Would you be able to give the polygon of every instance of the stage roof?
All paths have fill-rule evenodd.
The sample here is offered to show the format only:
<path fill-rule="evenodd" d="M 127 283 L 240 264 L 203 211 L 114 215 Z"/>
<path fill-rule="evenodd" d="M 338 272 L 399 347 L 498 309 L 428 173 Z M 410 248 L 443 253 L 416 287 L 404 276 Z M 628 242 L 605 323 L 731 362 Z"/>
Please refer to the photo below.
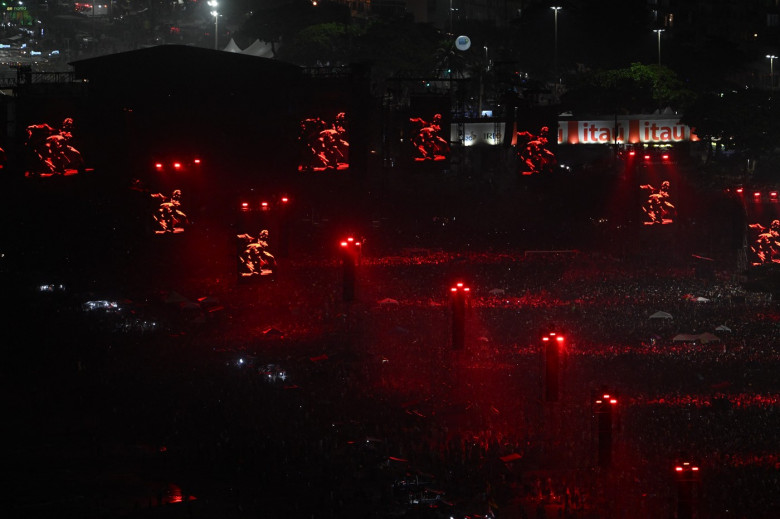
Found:
<path fill-rule="evenodd" d="M 72 62 L 75 78 L 88 80 L 93 88 L 119 89 L 126 92 L 144 94 L 138 90 L 153 88 L 158 95 L 168 89 L 191 91 L 195 89 L 202 92 L 211 89 L 245 94 L 251 92 L 256 94 L 272 91 L 285 91 L 302 79 L 302 69 L 298 66 L 276 60 L 239 53 L 182 45 L 161 45 L 136 50 L 105 55 Z"/>

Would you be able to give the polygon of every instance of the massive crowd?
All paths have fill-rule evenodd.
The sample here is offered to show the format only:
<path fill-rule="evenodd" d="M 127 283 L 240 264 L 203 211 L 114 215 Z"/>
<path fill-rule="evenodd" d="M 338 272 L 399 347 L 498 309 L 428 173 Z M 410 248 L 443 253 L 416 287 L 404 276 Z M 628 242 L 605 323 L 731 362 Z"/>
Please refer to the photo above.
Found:
<path fill-rule="evenodd" d="M 45 484 L 55 484 L 64 474 L 80 494 L 60 497 L 57 506 L 78 510 L 84 517 L 133 516 L 183 509 L 193 516 L 386 517 L 459 516 L 532 517 L 674 517 L 679 503 L 673 465 L 687 459 L 702 467 L 694 508 L 697 517 L 777 517 L 779 399 L 777 327 L 780 313 L 768 294 L 746 292 L 726 269 L 701 279 L 685 262 L 657 263 L 585 253 L 542 255 L 475 253 L 465 255 L 419 250 L 408 256 L 364 257 L 358 269 L 356 301 L 342 301 L 338 263 L 302 257 L 285 261 L 273 281 L 244 285 L 213 280 L 206 283 L 221 300 L 217 317 L 169 314 L 167 324 L 151 334 L 85 331 L 76 323 L 66 336 L 41 343 L 57 351 L 36 367 L 19 370 L 19 382 L 38 374 L 36 385 L 25 384 L 26 398 L 14 407 L 23 461 L 37 467 L 47 465 Z M 598 466 L 592 394 L 607 389 L 619 398 L 611 467 Z M 559 402 L 544 401 L 544 357 L 539 334 L 552 328 L 566 335 Z M 453 352 L 448 286 L 456 278 L 470 283 L 466 348 Z M 19 518 L 36 515 L 23 477 L 11 509 Z M 675 334 L 714 332 L 719 340 L 708 344 L 672 342 Z M 268 380 L 264 367 L 271 362 L 286 369 L 287 378 Z M 669 312 L 672 318 L 649 318 L 657 311 Z"/>

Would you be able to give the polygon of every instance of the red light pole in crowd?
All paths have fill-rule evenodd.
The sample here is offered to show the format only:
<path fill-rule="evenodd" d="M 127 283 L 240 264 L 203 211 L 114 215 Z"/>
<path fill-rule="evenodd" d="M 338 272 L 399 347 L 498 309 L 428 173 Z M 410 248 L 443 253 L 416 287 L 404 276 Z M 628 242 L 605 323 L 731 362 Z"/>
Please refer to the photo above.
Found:
<path fill-rule="evenodd" d="M 547 402 L 554 402 L 558 401 L 559 395 L 559 376 L 560 350 L 563 346 L 564 342 L 564 336 L 551 331 L 549 334 L 542 337 L 542 343 L 545 349 L 545 397 Z"/>
<path fill-rule="evenodd" d="M 340 242 L 340 248 L 342 260 L 343 301 L 353 301 L 355 297 L 355 280 L 356 266 L 359 260 L 361 249 L 361 242 L 356 240 L 351 236 Z"/>
<path fill-rule="evenodd" d="M 470 289 L 461 282 L 457 282 L 454 286 L 450 288 L 451 294 L 452 318 L 452 350 L 458 350 L 463 349 L 465 345 L 465 325 L 466 303 Z"/>
<path fill-rule="evenodd" d="M 675 472 L 677 491 L 677 519 L 694 519 L 700 517 L 696 512 L 696 507 L 699 497 L 700 474 L 698 466 L 686 461 L 675 465 Z"/>
<path fill-rule="evenodd" d="M 601 392 L 594 400 L 594 410 L 596 418 L 596 424 L 598 436 L 598 444 L 597 448 L 598 456 L 598 466 L 602 468 L 607 468 L 611 465 L 612 455 L 612 438 L 614 418 L 617 411 L 617 405 L 618 401 L 616 397 L 613 393 Z"/>

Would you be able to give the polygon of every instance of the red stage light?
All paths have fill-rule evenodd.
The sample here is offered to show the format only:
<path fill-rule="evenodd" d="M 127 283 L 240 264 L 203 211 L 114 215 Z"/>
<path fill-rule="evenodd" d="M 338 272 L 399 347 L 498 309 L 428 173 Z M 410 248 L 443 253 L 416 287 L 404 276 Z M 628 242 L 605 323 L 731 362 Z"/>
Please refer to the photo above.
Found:
<path fill-rule="evenodd" d="M 348 244 L 348 242 L 346 241 L 342 241 L 340 245 L 343 247 L 346 247 Z"/>
<path fill-rule="evenodd" d="M 630 150 L 632 151 L 629 151 L 629 156 L 635 156 L 636 152 L 634 150 Z"/>
<path fill-rule="evenodd" d="M 201 160 L 196 158 L 195 160 L 194 158 L 194 163 L 196 164 L 200 164 L 201 162 Z"/>
<path fill-rule="evenodd" d="M 267 210 L 268 208 L 268 203 L 264 201 L 262 202 L 261 203 L 261 207 L 263 210 Z"/>
<path fill-rule="evenodd" d="M 683 470 L 683 467 L 679 466 L 677 466 L 676 468 L 675 466 L 675 471 L 680 472 L 684 471 Z"/>
<path fill-rule="evenodd" d="M 743 193 L 743 189 L 744 188 L 740 187 L 736 189 L 736 192 L 740 194 Z"/>
<path fill-rule="evenodd" d="M 179 162 L 175 162 L 174 161 L 173 166 L 176 169 L 180 169 L 181 167 L 181 163 Z"/>
<path fill-rule="evenodd" d="M 617 404 L 617 399 L 611 399 L 610 398 L 609 403 L 615 405 L 613 404 Z"/>
<path fill-rule="evenodd" d="M 644 157 L 645 160 L 650 160 L 651 156 L 649 154 L 645 154 Z"/>
<path fill-rule="evenodd" d="M 249 208 L 249 203 L 247 202 L 242 202 L 241 205 L 242 210 L 248 210 Z"/>
<path fill-rule="evenodd" d="M 690 468 L 692 469 L 690 470 L 694 471 L 698 471 L 699 469 L 699 468 L 695 466 Z"/>
<path fill-rule="evenodd" d="M 557 336 L 556 339 L 557 341 L 562 342 L 564 341 L 564 337 L 562 336 Z"/>
<path fill-rule="evenodd" d="M 543 337 L 542 339 L 543 341 L 547 341 L 550 339 L 547 337 Z"/>
<path fill-rule="evenodd" d="M 162 163 L 155 163 L 155 168 L 159 170 L 163 168 L 163 167 Z"/>
<path fill-rule="evenodd" d="M 281 200 L 282 203 L 287 203 L 289 201 L 288 197 L 282 197 Z"/>
<path fill-rule="evenodd" d="M 669 155 L 667 154 L 663 154 L 662 157 L 663 160 L 669 160 Z"/>

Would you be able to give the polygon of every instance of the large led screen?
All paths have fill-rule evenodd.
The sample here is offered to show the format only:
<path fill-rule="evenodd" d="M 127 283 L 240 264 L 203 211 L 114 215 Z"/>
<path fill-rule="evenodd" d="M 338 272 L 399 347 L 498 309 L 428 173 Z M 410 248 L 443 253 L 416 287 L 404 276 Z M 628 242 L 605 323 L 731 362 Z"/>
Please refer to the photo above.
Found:
<path fill-rule="evenodd" d="M 74 120 L 68 116 L 59 126 L 52 126 L 47 123 L 38 123 L 27 126 L 25 142 L 25 176 L 46 178 L 48 177 L 74 175 L 84 170 L 84 160 L 81 153 L 74 145 Z"/>
<path fill-rule="evenodd" d="M 319 117 L 308 118 L 301 121 L 298 139 L 299 149 L 298 170 L 302 172 L 315 172 L 344 170 L 349 168 L 349 138 L 347 120 L 345 112 L 340 112 L 331 118 Z"/>
<path fill-rule="evenodd" d="M 748 259 L 750 264 L 755 267 L 767 265 L 780 264 L 780 203 L 778 203 L 778 195 L 776 190 L 752 190 L 745 195 L 743 200 L 748 226 Z"/>
<path fill-rule="evenodd" d="M 530 176 L 540 174 L 549 174 L 554 172 L 558 164 L 557 158 L 551 149 L 549 126 L 543 126 L 537 130 L 533 130 L 523 129 L 515 132 L 513 138 L 512 143 L 515 147 L 517 156 L 518 173 L 523 176 Z"/>
<path fill-rule="evenodd" d="M 650 184 L 643 184 L 639 186 L 642 191 L 642 207 L 643 223 L 646 225 L 667 225 L 675 222 L 677 215 L 677 210 L 675 205 L 672 201 L 671 188 L 671 183 L 667 180 L 663 180 L 657 187 Z"/>

